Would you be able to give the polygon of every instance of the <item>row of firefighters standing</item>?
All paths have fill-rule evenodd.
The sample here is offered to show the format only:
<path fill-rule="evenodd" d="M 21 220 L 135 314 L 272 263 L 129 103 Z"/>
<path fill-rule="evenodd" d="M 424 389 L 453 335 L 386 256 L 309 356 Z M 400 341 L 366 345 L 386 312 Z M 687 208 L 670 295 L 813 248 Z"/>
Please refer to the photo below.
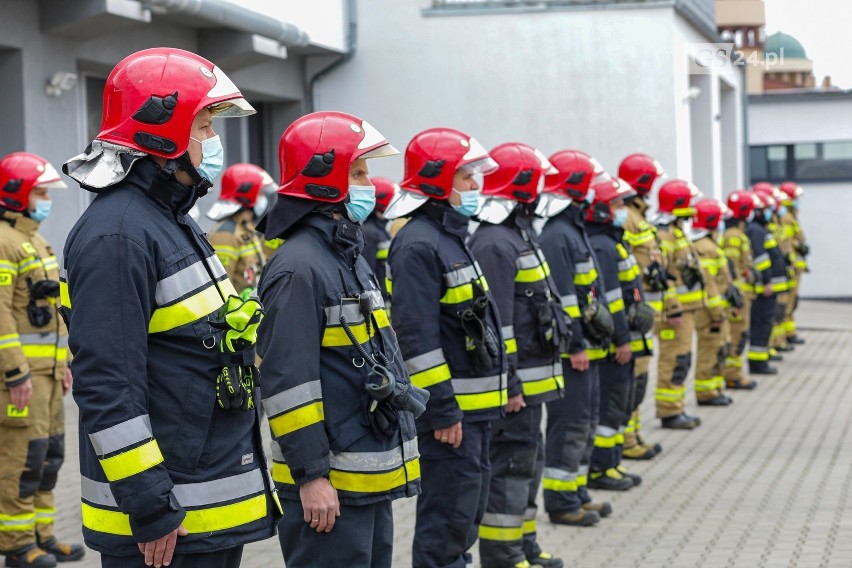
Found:
<path fill-rule="evenodd" d="M 223 173 L 221 197 L 207 214 L 218 223 L 206 241 L 189 212 L 222 169 L 222 148 L 209 119 L 254 112 L 220 69 L 192 53 L 163 48 L 132 54 L 112 71 L 105 96 L 123 91 L 123 113 L 107 116 L 92 147 L 66 164 L 64 171 L 97 196 L 66 243 L 61 283 L 55 257 L 36 229 L 50 207 L 46 189 L 64 185 L 55 170 L 38 156 L 18 152 L 0 160 L 0 295 L 0 361 L 6 374 L 2 494 L 0 498 L 0 545 L 9 565 L 47 567 L 83 556 L 81 546 L 60 544 L 52 534 L 53 490 L 63 454 L 62 385 L 68 388 L 66 334 L 57 303 L 72 335 L 75 398 L 80 407 L 84 537 L 110 567 L 133 555 L 157 566 L 172 559 L 172 566 L 238 566 L 242 544 L 273 535 L 276 522 L 287 566 L 391 566 L 393 534 L 391 499 L 418 495 L 413 566 L 468 566 L 477 537 L 483 567 L 561 567 L 563 562 L 540 549 L 536 539 L 536 498 L 540 484 L 551 522 L 588 527 L 613 512 L 609 503 L 592 501 L 587 489 L 628 490 L 642 481 L 623 467 L 622 458 L 651 459 L 663 449 L 642 439 L 638 409 L 645 395 L 654 334 L 658 339 L 657 415 L 665 428 L 692 429 L 701 421 L 683 412 L 694 330 L 699 334 L 695 388 L 699 405 L 727 406 L 724 388 L 755 387 L 742 368 L 745 344 L 750 374 L 774 373 L 768 361 L 797 341 L 792 314 L 807 247 L 795 216 L 801 189 L 792 183 L 733 192 L 725 204 L 705 199 L 685 180 L 668 180 L 657 189 L 658 210 L 652 223 L 646 216 L 651 189 L 663 173 L 658 163 L 642 153 L 626 157 L 614 178 L 585 153 L 567 149 L 548 157 L 525 143 L 505 143 L 487 152 L 472 136 L 449 128 L 429 129 L 415 136 L 405 151 L 405 178 L 400 184 L 368 176 L 367 160 L 399 153 L 368 122 L 340 112 L 318 112 L 298 119 L 283 132 L 279 149 L 281 186 L 256 165 L 238 164 Z M 273 489 L 260 473 L 264 457 L 257 430 L 261 405 L 273 432 Z M 123 358 L 133 341 L 143 341 L 132 368 L 147 370 L 139 379 L 123 377 L 109 346 Z M 384 225 L 390 219 L 405 219 L 392 240 Z M 140 295 L 140 309 L 125 305 L 129 288 Z M 111 313 L 110 298 L 123 305 L 118 318 Z M 192 377 L 216 368 L 211 381 Z M 118 271 L 106 285 L 104 267 Z M 32 399 L 20 393 L 31 382 Z M 471 217 L 480 223 L 469 236 Z"/>

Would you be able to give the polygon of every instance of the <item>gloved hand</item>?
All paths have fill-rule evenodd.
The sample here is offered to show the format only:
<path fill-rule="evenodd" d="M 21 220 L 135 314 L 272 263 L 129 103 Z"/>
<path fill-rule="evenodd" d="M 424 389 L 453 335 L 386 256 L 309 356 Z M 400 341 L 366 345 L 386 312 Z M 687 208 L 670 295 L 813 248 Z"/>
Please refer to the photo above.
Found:
<path fill-rule="evenodd" d="M 237 410 L 246 411 L 255 408 L 254 394 L 256 367 L 230 366 L 224 366 L 216 379 L 216 398 L 220 407 L 226 410 Z"/>

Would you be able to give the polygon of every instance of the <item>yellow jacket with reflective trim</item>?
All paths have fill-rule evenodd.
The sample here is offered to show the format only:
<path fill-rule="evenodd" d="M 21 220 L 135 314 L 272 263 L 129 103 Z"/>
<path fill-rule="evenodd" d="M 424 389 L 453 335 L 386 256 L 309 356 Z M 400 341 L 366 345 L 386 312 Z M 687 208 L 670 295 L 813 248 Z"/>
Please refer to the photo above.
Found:
<path fill-rule="evenodd" d="M 7 385 L 13 385 L 23 381 L 32 374 L 47 375 L 60 379 L 64 377 L 67 364 L 67 330 L 57 310 L 58 297 L 35 300 L 35 306 L 46 308 L 52 317 L 46 325 L 37 327 L 32 324 L 28 316 L 28 306 L 30 302 L 30 286 L 39 281 L 49 280 L 59 285 L 59 269 L 56 257 L 50 245 L 37 231 L 40 224 L 20 213 L 5 211 L 0 218 L 0 369 L 3 373 Z"/>
<path fill-rule="evenodd" d="M 264 252 L 264 245 L 252 222 L 245 218 L 239 219 L 246 213 L 242 212 L 217 224 L 209 233 L 208 238 L 222 264 L 225 268 L 229 279 L 233 284 L 238 293 L 248 288 L 256 288 L 260 274 L 267 258 Z"/>
<path fill-rule="evenodd" d="M 624 226 L 624 240 L 628 243 L 635 258 L 641 269 L 643 275 L 651 263 L 655 261 L 664 267 L 668 265 L 665 255 L 661 249 L 659 240 L 655 227 L 648 223 L 645 216 L 649 205 L 637 195 L 627 203 L 628 219 Z M 646 293 L 646 301 L 654 307 L 657 312 L 656 321 L 662 321 L 664 314 L 677 314 L 682 312 L 682 307 L 676 293 L 674 286 L 669 286 L 668 290 L 657 292 L 651 292 L 644 277 L 640 281 Z"/>
<path fill-rule="evenodd" d="M 722 240 L 723 251 L 733 270 L 731 276 L 734 284 L 750 297 L 753 295 L 753 286 L 755 278 L 755 266 L 751 242 L 745 231 L 744 222 L 731 220 L 725 231 Z"/>
<path fill-rule="evenodd" d="M 675 278 L 674 286 L 682 312 L 695 311 L 704 307 L 702 286 L 699 284 L 691 289 L 687 289 L 683 281 L 681 269 L 687 262 L 699 268 L 698 254 L 677 224 L 673 222 L 657 225 L 657 234 L 660 240 L 660 246 L 666 258 L 666 268 Z M 667 311 L 667 315 L 671 317 L 672 313 Z"/>
<path fill-rule="evenodd" d="M 725 294 L 732 283 L 731 275 L 724 252 L 718 245 L 712 233 L 695 240 L 693 244 L 699 256 L 705 279 L 705 306 L 709 313 L 712 321 L 719 321 L 728 316 L 726 308 L 728 304 L 724 297 Z"/>
<path fill-rule="evenodd" d="M 804 257 L 798 251 L 799 246 L 805 242 L 805 237 L 798 219 L 792 211 L 788 211 L 781 219 L 781 224 L 786 238 L 789 239 L 792 251 L 790 256 L 797 273 L 800 274 L 807 269 L 807 263 Z"/>

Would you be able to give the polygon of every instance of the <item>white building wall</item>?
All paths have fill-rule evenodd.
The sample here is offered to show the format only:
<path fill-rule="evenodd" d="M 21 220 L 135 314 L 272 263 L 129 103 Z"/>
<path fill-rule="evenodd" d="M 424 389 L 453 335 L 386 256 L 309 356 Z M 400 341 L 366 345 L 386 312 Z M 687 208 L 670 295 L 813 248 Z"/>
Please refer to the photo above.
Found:
<path fill-rule="evenodd" d="M 852 297 L 852 254 L 848 245 L 849 215 L 852 211 L 852 182 L 835 183 L 803 183 L 804 195 L 801 201 L 800 219 L 812 252 L 808 259 L 811 271 L 803 277 L 800 292 L 803 297 Z M 750 145 L 788 144 L 803 142 L 852 141 L 852 95 L 834 98 L 827 94 L 822 102 L 812 97 L 786 101 L 769 102 L 774 95 L 766 95 L 763 102 L 752 99 L 748 111 L 748 132 Z"/>

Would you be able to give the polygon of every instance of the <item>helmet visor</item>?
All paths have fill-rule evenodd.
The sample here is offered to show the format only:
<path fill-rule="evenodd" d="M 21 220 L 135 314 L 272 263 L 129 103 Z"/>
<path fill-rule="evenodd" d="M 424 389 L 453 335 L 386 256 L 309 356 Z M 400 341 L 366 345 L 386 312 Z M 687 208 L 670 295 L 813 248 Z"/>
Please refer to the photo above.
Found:
<path fill-rule="evenodd" d="M 518 202 L 512 200 L 499 197 L 494 197 L 490 196 L 483 199 L 479 210 L 476 216 L 482 221 L 494 224 L 499 224 L 506 220 L 515 208 Z"/>
<path fill-rule="evenodd" d="M 56 169 L 49 163 L 45 163 L 43 172 L 37 179 L 34 186 L 39 187 L 45 187 L 49 189 L 58 188 L 67 188 L 67 186 L 60 177 Z"/>
<path fill-rule="evenodd" d="M 550 218 L 564 211 L 573 201 L 569 197 L 553 193 L 543 193 L 540 197 L 534 213 L 537 217 Z"/>
<path fill-rule="evenodd" d="M 205 215 L 210 219 L 216 221 L 222 220 L 226 218 L 240 210 L 242 206 L 238 203 L 231 201 L 217 200 L 210 208 Z"/>
<path fill-rule="evenodd" d="M 396 193 L 383 214 L 384 217 L 391 220 L 406 216 L 421 206 L 429 200 L 427 196 L 403 190 Z"/>

